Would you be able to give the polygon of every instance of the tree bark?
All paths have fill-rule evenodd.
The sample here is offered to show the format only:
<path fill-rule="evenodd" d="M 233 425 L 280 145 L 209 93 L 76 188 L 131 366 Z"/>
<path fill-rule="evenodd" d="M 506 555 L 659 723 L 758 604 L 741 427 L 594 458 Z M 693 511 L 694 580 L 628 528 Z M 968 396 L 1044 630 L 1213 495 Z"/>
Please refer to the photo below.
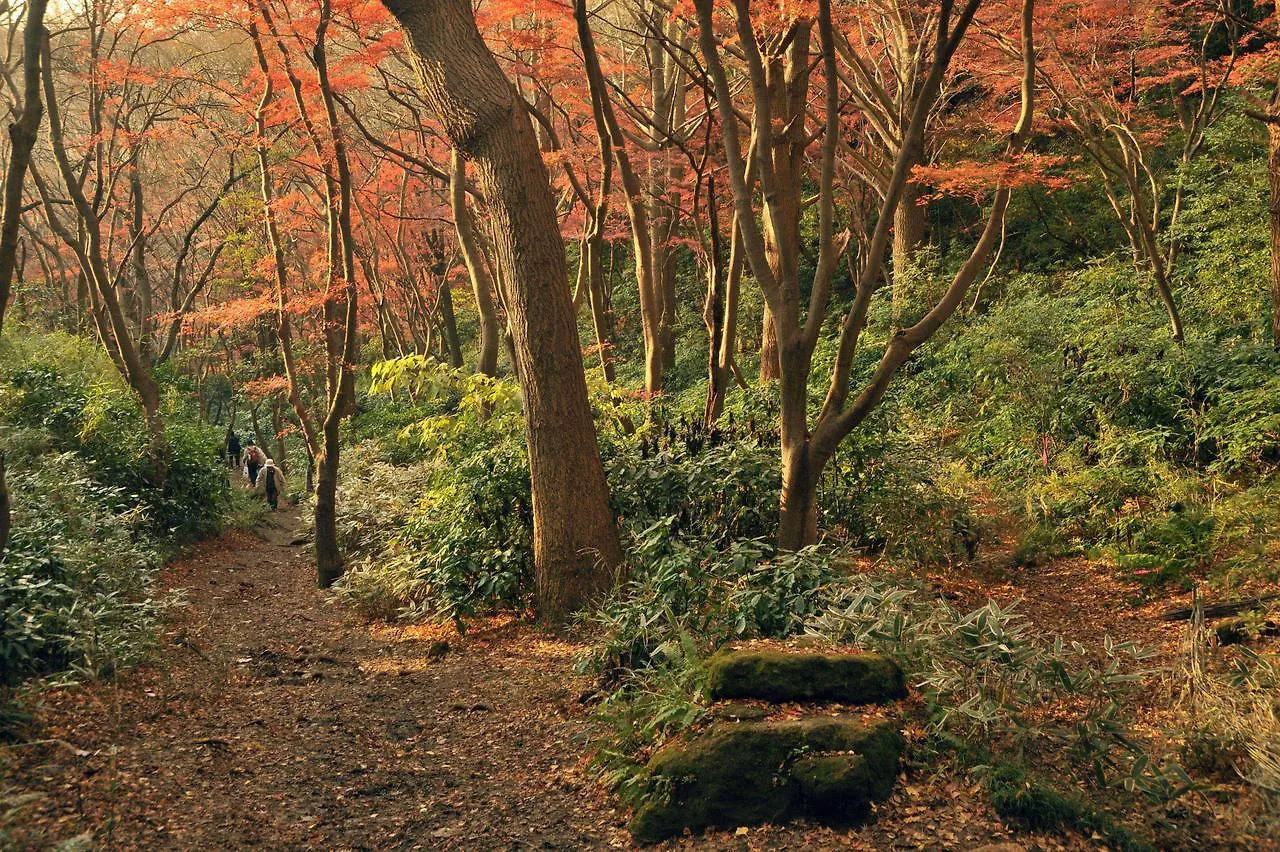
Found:
<path fill-rule="evenodd" d="M 708 383 L 706 401 L 704 409 L 704 425 L 710 428 L 719 417 L 723 409 L 728 376 L 721 357 L 725 327 L 725 307 L 727 300 L 727 290 L 725 262 L 722 258 L 722 238 L 719 227 L 718 203 L 716 195 L 714 175 L 709 175 L 707 181 L 709 230 L 710 240 L 707 264 L 707 294 L 704 302 L 703 319 L 708 335 Z"/>
<path fill-rule="evenodd" d="M 777 332 L 772 312 L 767 303 L 763 310 L 759 364 L 759 379 L 761 383 L 777 380 L 780 376 L 780 370 Z"/>
<path fill-rule="evenodd" d="M 479 317 L 479 352 L 475 372 L 492 377 L 496 375 L 500 333 L 500 327 L 492 293 L 492 284 L 476 233 L 473 216 L 467 204 L 465 180 L 465 161 L 455 148 L 451 155 L 450 198 L 455 227 L 461 251 L 470 279 Z"/>
<path fill-rule="evenodd" d="M 445 347 L 448 357 L 448 363 L 452 368 L 457 369 L 463 367 L 463 357 L 453 302 L 450 282 L 443 279 L 440 283 L 439 301 Z"/>
<path fill-rule="evenodd" d="M 470 0 L 383 0 L 404 29 L 409 55 L 418 73 L 425 101 L 455 146 L 477 165 L 477 175 L 493 224 L 495 262 L 499 269 L 524 399 L 534 515 L 534 556 L 539 614 L 549 623 L 561 623 L 569 614 L 597 600 L 613 583 L 622 560 L 590 411 L 563 246 L 548 177 L 526 110 L 478 32 Z"/>
<path fill-rule="evenodd" d="M 895 322 L 901 311 L 905 295 L 902 291 L 905 283 L 902 279 L 914 265 L 915 255 L 924 236 L 925 226 L 925 208 L 918 203 L 921 193 L 919 185 L 910 181 L 904 188 L 903 196 L 894 214 L 892 253 L 892 303 Z"/>
<path fill-rule="evenodd" d="M 1270 191 L 1269 223 L 1270 227 L 1271 271 L 1271 338 L 1273 347 L 1280 352 L 1280 123 L 1272 122 L 1267 124 L 1268 140 L 1268 172 Z"/>
<path fill-rule="evenodd" d="M 3 206 L 0 212 L 0 332 L 4 331 L 3 324 L 16 267 L 24 183 L 43 113 L 41 98 L 41 71 L 42 49 L 46 36 L 43 22 L 47 0 L 31 0 L 27 5 L 27 18 L 23 35 L 24 97 L 18 117 L 9 127 L 10 149 L 3 189 Z M 11 529 L 11 503 L 7 484 L 4 454 L 0 447 L 0 559 L 4 555 Z"/>

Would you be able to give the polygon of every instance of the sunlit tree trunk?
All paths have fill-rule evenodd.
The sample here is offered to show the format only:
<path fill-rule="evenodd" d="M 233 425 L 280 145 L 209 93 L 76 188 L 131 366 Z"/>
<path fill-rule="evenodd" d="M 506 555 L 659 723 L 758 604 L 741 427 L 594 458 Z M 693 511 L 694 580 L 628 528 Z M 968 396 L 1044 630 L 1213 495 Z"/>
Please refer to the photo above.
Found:
<path fill-rule="evenodd" d="M 523 392 L 534 514 L 534 556 L 539 614 L 552 624 L 600 597 L 613 584 L 622 561 L 589 406 L 564 253 L 549 180 L 526 110 L 479 34 L 469 0 L 383 0 L 404 29 L 409 55 L 418 72 L 424 99 L 454 145 L 476 164 L 478 181 L 492 222 L 493 246 Z"/>

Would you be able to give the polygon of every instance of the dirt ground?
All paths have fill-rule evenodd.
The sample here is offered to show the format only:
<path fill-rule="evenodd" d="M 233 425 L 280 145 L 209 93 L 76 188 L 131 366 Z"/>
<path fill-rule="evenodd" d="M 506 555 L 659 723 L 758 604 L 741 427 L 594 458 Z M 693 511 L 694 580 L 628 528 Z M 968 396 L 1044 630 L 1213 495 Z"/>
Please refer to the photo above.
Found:
<path fill-rule="evenodd" d="M 308 554 L 295 535 L 296 518 L 283 512 L 258 535 L 238 531 L 202 544 L 167 569 L 162 584 L 184 595 L 152 663 L 115 680 L 46 695 L 29 742 L 0 748 L 0 804 L 22 802 L 6 821 L 18 848 L 51 848 L 70 839 L 84 849 L 580 849 L 629 847 L 625 813 L 595 782 L 586 759 L 594 712 L 578 700 L 591 684 L 569 673 L 583 647 L 507 618 L 476 626 L 461 638 L 449 628 L 366 625 L 314 587 Z M 969 849 L 1013 840 L 1012 849 L 1095 848 L 1093 841 L 1019 835 L 997 819 L 974 786 L 956 778 L 903 776 L 898 790 L 867 828 L 840 832 L 804 825 L 743 829 L 674 841 L 666 847 L 725 849 Z"/>

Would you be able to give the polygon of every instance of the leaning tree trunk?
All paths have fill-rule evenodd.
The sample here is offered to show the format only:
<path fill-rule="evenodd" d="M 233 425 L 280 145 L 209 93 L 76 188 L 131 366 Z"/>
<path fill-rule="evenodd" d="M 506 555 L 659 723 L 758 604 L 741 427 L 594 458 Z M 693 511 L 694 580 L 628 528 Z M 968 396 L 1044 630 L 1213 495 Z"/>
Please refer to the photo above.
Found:
<path fill-rule="evenodd" d="M 32 0 L 28 4 L 24 36 L 24 100 L 17 119 L 8 127 L 11 145 L 3 190 L 3 207 L 0 213 L 0 328 L 1 332 L 16 266 L 24 180 L 42 117 L 41 88 L 41 55 L 45 33 L 43 22 L 46 0 Z M 11 509 L 3 451 L 0 447 L 0 559 L 4 554 L 11 528 Z"/>
<path fill-rule="evenodd" d="M 470 0 L 383 0 L 404 29 L 409 53 L 418 73 L 425 102 L 458 150 L 477 165 L 477 178 L 491 217 L 495 256 L 523 391 L 534 517 L 534 556 L 539 615 L 554 624 L 603 595 L 623 562 L 594 431 L 562 243 L 549 179 L 525 108 L 479 34 Z"/>

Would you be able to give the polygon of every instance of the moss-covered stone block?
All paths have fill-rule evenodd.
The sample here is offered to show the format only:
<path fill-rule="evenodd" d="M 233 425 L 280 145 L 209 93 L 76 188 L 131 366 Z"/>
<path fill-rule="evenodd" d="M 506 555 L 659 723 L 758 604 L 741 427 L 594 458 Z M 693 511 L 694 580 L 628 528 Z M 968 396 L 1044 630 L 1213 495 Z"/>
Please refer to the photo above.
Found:
<path fill-rule="evenodd" d="M 756 721 L 764 719 L 771 713 L 767 706 L 742 702 L 732 702 L 712 708 L 711 714 L 714 719 L 730 721 Z"/>
<path fill-rule="evenodd" d="M 791 652 L 768 649 L 723 650 L 709 660 L 709 694 L 714 699 L 739 699 L 754 698 L 774 702 L 828 701 L 852 704 L 881 703 L 906 697 L 906 686 L 902 671 L 894 662 L 880 655 L 843 653 Z"/>
<path fill-rule="evenodd" d="M 698 833 L 710 827 L 733 827 L 783 821 L 801 815 L 844 825 L 866 818 L 872 801 L 883 799 L 892 790 L 903 745 L 901 736 L 890 722 L 869 726 L 854 718 L 828 717 L 793 721 L 728 723 L 717 726 L 690 742 L 672 745 L 655 755 L 649 765 L 649 795 L 632 820 L 631 830 L 637 842 L 653 843 L 690 829 Z"/>
<path fill-rule="evenodd" d="M 870 808 L 871 773 L 866 758 L 859 754 L 821 754 L 803 757 L 796 761 L 791 774 L 797 784 L 807 812 L 830 821 L 847 821 L 862 818 Z"/>

